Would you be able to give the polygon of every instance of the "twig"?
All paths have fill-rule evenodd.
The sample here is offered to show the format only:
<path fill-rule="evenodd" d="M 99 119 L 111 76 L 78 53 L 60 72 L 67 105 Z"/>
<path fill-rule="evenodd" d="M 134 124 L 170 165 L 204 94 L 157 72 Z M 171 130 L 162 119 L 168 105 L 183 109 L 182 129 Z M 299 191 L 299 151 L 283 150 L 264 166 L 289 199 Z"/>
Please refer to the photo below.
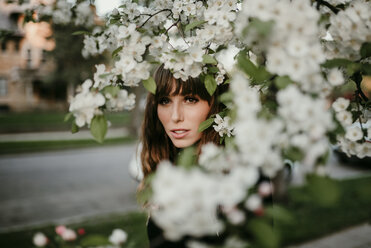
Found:
<path fill-rule="evenodd" d="M 179 19 L 169 27 L 166 29 L 165 34 L 167 34 L 170 29 L 175 26 L 177 26 L 177 25 L 180 21 L 180 19 Z"/>
<path fill-rule="evenodd" d="M 152 17 L 160 13 L 166 11 L 170 11 L 171 13 L 171 9 L 164 9 L 160 10 L 153 14 L 142 14 L 144 15 L 148 15 L 149 17 L 145 20 L 143 24 L 142 24 L 137 28 L 142 28 Z"/>
<path fill-rule="evenodd" d="M 321 5 L 323 5 L 327 7 L 333 12 L 336 14 L 339 12 L 339 8 L 338 10 L 337 8 L 326 1 L 322 0 L 314 0 L 317 2 L 318 6 Z"/>
<path fill-rule="evenodd" d="M 356 100 L 357 108 L 358 112 L 361 113 L 360 109 L 360 103 L 359 99 L 360 97 L 356 92 L 355 98 L 356 96 Z M 358 116 L 358 119 L 361 129 L 363 129 L 363 127 L 361 119 L 361 114 Z"/>

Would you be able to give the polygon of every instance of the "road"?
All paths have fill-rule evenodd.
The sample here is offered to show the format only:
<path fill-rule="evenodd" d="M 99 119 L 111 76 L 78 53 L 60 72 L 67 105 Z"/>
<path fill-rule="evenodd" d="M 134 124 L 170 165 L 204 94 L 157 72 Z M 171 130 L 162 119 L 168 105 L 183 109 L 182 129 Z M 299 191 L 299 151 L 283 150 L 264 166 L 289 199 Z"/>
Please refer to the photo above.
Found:
<path fill-rule="evenodd" d="M 123 145 L 109 147 L 71 150 L 52 152 L 44 152 L 0 157 L 0 231 L 20 228 L 25 226 L 49 223 L 53 224 L 80 220 L 92 216 L 103 215 L 109 213 L 122 212 L 139 209 L 135 199 L 135 194 L 137 183 L 130 176 L 128 172 L 128 164 L 135 149 L 135 145 Z"/>

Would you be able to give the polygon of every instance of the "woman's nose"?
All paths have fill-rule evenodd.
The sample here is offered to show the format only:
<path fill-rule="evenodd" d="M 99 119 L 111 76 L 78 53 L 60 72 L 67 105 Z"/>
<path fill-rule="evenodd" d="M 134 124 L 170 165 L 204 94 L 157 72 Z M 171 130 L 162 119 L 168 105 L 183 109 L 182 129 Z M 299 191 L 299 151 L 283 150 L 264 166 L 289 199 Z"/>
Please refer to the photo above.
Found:
<path fill-rule="evenodd" d="M 184 120 L 183 106 L 179 103 L 174 103 L 173 106 L 171 116 L 172 121 L 175 122 L 179 122 Z"/>

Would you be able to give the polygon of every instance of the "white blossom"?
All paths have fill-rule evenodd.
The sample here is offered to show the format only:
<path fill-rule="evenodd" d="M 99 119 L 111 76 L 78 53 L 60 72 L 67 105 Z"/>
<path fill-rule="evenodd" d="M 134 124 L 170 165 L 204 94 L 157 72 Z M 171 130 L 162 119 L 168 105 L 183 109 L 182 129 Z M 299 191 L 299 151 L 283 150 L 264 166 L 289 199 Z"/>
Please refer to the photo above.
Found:
<path fill-rule="evenodd" d="M 127 94 L 129 93 L 125 90 L 120 90 L 117 95 L 117 96 L 114 97 L 110 95 L 106 95 L 107 100 L 106 104 L 107 109 L 113 111 L 121 111 L 125 109 L 127 110 L 131 110 L 134 108 L 135 104 L 135 95 L 131 93 L 132 94 Z"/>
<path fill-rule="evenodd" d="M 118 228 L 113 230 L 111 235 L 109 236 L 109 240 L 112 244 L 116 245 L 120 245 L 125 242 L 126 242 L 127 238 L 127 233 L 123 230 Z"/>
<path fill-rule="evenodd" d="M 340 70 L 336 69 L 333 69 L 329 71 L 328 78 L 327 78 L 330 84 L 334 86 L 338 86 L 343 84 L 344 83 L 344 79 L 343 74 Z"/>
<path fill-rule="evenodd" d="M 89 79 L 82 84 L 82 91 L 74 97 L 71 100 L 69 111 L 72 112 L 76 119 L 75 121 L 77 126 L 81 127 L 87 124 L 89 125 L 99 107 L 105 105 L 105 100 L 104 96 L 100 93 L 92 92 L 89 90 L 92 85 L 92 81 Z"/>
<path fill-rule="evenodd" d="M 262 200 L 260 196 L 256 194 L 253 194 L 249 196 L 245 203 L 245 207 L 249 210 L 251 211 L 255 211 L 262 207 Z"/>
<path fill-rule="evenodd" d="M 80 26 L 78 25 L 92 26 L 94 23 L 94 14 L 89 3 L 87 2 L 81 2 L 81 3 L 77 5 L 75 10 L 76 12 L 75 25 Z"/>
<path fill-rule="evenodd" d="M 343 110 L 338 112 L 337 111 L 336 116 L 337 120 L 344 126 L 350 126 L 353 122 L 352 118 L 352 114 L 348 111 Z"/>
<path fill-rule="evenodd" d="M 213 125 L 214 130 L 219 133 L 219 134 L 222 138 L 225 134 L 226 135 L 229 137 L 234 134 L 233 129 L 235 128 L 230 125 L 230 117 L 227 116 L 223 118 L 218 114 L 216 114 L 216 119 L 215 117 L 214 121 L 216 124 L 217 125 Z"/>
<path fill-rule="evenodd" d="M 77 235 L 75 231 L 71 229 L 67 228 L 61 235 L 62 239 L 66 241 L 72 241 L 76 239 L 77 237 Z"/>
<path fill-rule="evenodd" d="M 363 133 L 360 127 L 355 126 L 347 128 L 345 136 L 345 138 L 349 139 L 351 141 L 357 141 L 363 138 Z"/>
<path fill-rule="evenodd" d="M 350 101 L 349 100 L 342 97 L 340 97 L 336 99 L 337 100 L 332 103 L 332 105 L 333 109 L 337 112 L 344 111 L 347 109 L 350 103 Z"/>
<path fill-rule="evenodd" d="M 39 232 L 37 233 L 33 236 L 33 244 L 38 247 L 43 247 L 48 243 L 48 239 L 47 238 L 43 233 Z"/>

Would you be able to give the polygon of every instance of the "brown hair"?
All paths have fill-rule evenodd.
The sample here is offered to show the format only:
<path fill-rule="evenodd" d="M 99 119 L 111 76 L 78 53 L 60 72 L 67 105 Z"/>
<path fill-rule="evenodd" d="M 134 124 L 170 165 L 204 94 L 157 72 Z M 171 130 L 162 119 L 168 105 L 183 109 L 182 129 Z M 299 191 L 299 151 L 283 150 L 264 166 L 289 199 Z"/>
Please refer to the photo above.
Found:
<path fill-rule="evenodd" d="M 175 79 L 170 70 L 164 68 L 164 65 L 160 65 L 157 69 L 154 75 L 154 79 L 157 87 L 155 95 L 148 93 L 141 135 L 142 149 L 141 156 L 142 168 L 144 176 L 145 177 L 156 170 L 156 167 L 159 162 L 165 159 L 175 162 L 176 157 L 178 150 L 172 143 L 172 142 L 166 133 L 158 117 L 157 108 L 159 101 L 165 96 L 182 94 L 183 96 L 190 95 L 196 95 L 209 103 L 210 109 L 208 116 L 209 117 L 222 111 L 225 106 L 217 100 L 221 93 L 225 92 L 228 86 L 224 84 L 217 87 L 216 91 L 214 92 L 213 96 L 210 96 L 205 87 L 203 82 L 198 78 L 193 78 L 189 77 L 185 82 L 180 79 Z M 198 155 L 202 145 L 207 143 L 212 142 L 218 145 L 220 138 L 218 133 L 211 127 L 203 131 L 197 147 Z"/>

